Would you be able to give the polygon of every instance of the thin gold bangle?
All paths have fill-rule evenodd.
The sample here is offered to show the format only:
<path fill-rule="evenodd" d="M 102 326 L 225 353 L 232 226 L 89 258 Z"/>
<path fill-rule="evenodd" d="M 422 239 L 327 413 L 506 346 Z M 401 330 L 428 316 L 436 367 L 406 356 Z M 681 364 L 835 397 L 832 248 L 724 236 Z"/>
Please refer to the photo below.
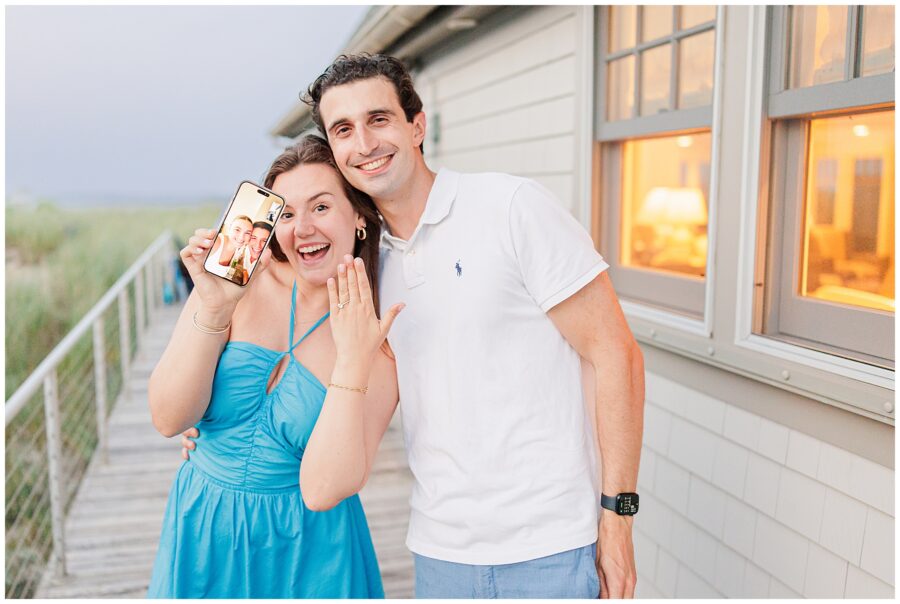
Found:
<path fill-rule="evenodd" d="M 329 388 L 332 387 L 350 391 L 359 392 L 365 394 L 367 393 L 368 388 L 367 386 L 363 387 L 354 387 L 341 385 L 330 382 L 328 385 Z"/>
<path fill-rule="evenodd" d="M 195 328 L 203 333 L 208 334 L 220 334 L 224 333 L 228 331 L 231 325 L 230 319 L 225 326 L 221 328 L 217 328 L 205 325 L 198 320 L 198 316 L 199 310 L 193 314 L 193 324 Z"/>

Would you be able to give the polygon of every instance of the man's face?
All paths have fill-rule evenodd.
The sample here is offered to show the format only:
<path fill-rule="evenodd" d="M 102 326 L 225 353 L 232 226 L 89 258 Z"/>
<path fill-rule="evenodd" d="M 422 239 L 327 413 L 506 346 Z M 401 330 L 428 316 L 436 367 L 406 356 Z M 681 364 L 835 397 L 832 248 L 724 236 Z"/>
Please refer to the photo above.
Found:
<path fill-rule="evenodd" d="M 257 227 L 252 230 L 252 233 L 249 242 L 251 252 L 251 256 L 254 260 L 259 257 L 268 239 L 270 233 L 266 228 Z"/>
<path fill-rule="evenodd" d="M 413 177 L 421 153 L 419 147 L 425 135 L 425 113 L 419 113 L 411 123 L 407 121 L 393 83 L 382 77 L 374 77 L 333 87 L 327 90 L 321 98 L 319 109 L 323 125 L 339 169 L 352 186 L 370 195 L 376 201 L 388 199 L 403 191 Z"/>

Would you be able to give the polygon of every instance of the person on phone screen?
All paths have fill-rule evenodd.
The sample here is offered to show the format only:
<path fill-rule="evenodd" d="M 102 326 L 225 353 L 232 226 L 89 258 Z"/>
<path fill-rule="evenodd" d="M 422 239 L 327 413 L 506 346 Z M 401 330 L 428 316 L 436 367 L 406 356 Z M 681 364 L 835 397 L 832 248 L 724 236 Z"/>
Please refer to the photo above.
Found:
<path fill-rule="evenodd" d="M 357 494 L 367 480 L 376 451 L 398 402 L 395 366 L 384 339 L 403 304 L 395 304 L 379 319 L 376 312 L 379 220 L 370 198 L 349 186 L 336 167 L 326 141 L 309 136 L 275 159 L 263 184 L 287 201 L 268 251 L 262 253 L 250 283 L 242 288 L 203 270 L 203 262 L 216 232 L 198 228 L 180 254 L 195 284 L 164 353 L 151 376 L 148 389 L 153 424 L 163 434 L 171 437 L 196 424 L 204 433 L 203 443 L 179 469 L 169 496 L 148 596 L 166 598 L 382 598 L 384 589 L 364 513 Z"/>
<path fill-rule="evenodd" d="M 247 216 L 241 215 L 234 218 L 229 225 L 227 232 L 220 233 L 217 237 L 212 247 L 210 257 L 212 261 L 222 266 L 229 266 L 233 260 L 235 252 L 239 251 L 248 244 L 251 236 L 253 221 Z"/>
<path fill-rule="evenodd" d="M 251 235 L 249 239 L 248 269 L 257 262 L 271 234 L 273 228 L 271 223 L 263 221 L 253 222 Z"/>

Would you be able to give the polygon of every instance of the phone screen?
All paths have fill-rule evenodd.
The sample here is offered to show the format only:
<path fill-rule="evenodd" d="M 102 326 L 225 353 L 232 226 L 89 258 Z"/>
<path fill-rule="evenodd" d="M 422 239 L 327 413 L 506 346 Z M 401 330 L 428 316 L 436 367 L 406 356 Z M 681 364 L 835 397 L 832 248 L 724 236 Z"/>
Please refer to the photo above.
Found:
<path fill-rule="evenodd" d="M 209 272 L 242 286 L 247 284 L 257 265 L 260 257 L 274 234 L 274 227 L 284 207 L 284 200 L 272 192 L 245 180 L 239 187 L 231 203 L 226 211 L 215 240 L 203 266 Z"/>

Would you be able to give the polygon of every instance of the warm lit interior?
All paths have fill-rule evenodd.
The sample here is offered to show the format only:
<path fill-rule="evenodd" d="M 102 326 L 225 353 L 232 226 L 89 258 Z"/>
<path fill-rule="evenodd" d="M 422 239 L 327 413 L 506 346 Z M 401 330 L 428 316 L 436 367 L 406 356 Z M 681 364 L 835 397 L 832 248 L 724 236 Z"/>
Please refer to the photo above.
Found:
<path fill-rule="evenodd" d="M 832 302 L 894 312 L 894 110 L 863 114 L 811 120 L 810 128 L 805 207 L 804 246 L 800 294 Z"/>
<path fill-rule="evenodd" d="M 629 141 L 623 144 L 622 238 L 621 255 L 623 265 L 677 273 L 697 278 L 704 278 L 706 270 L 709 174 L 711 137 L 708 131 L 677 136 Z"/>

